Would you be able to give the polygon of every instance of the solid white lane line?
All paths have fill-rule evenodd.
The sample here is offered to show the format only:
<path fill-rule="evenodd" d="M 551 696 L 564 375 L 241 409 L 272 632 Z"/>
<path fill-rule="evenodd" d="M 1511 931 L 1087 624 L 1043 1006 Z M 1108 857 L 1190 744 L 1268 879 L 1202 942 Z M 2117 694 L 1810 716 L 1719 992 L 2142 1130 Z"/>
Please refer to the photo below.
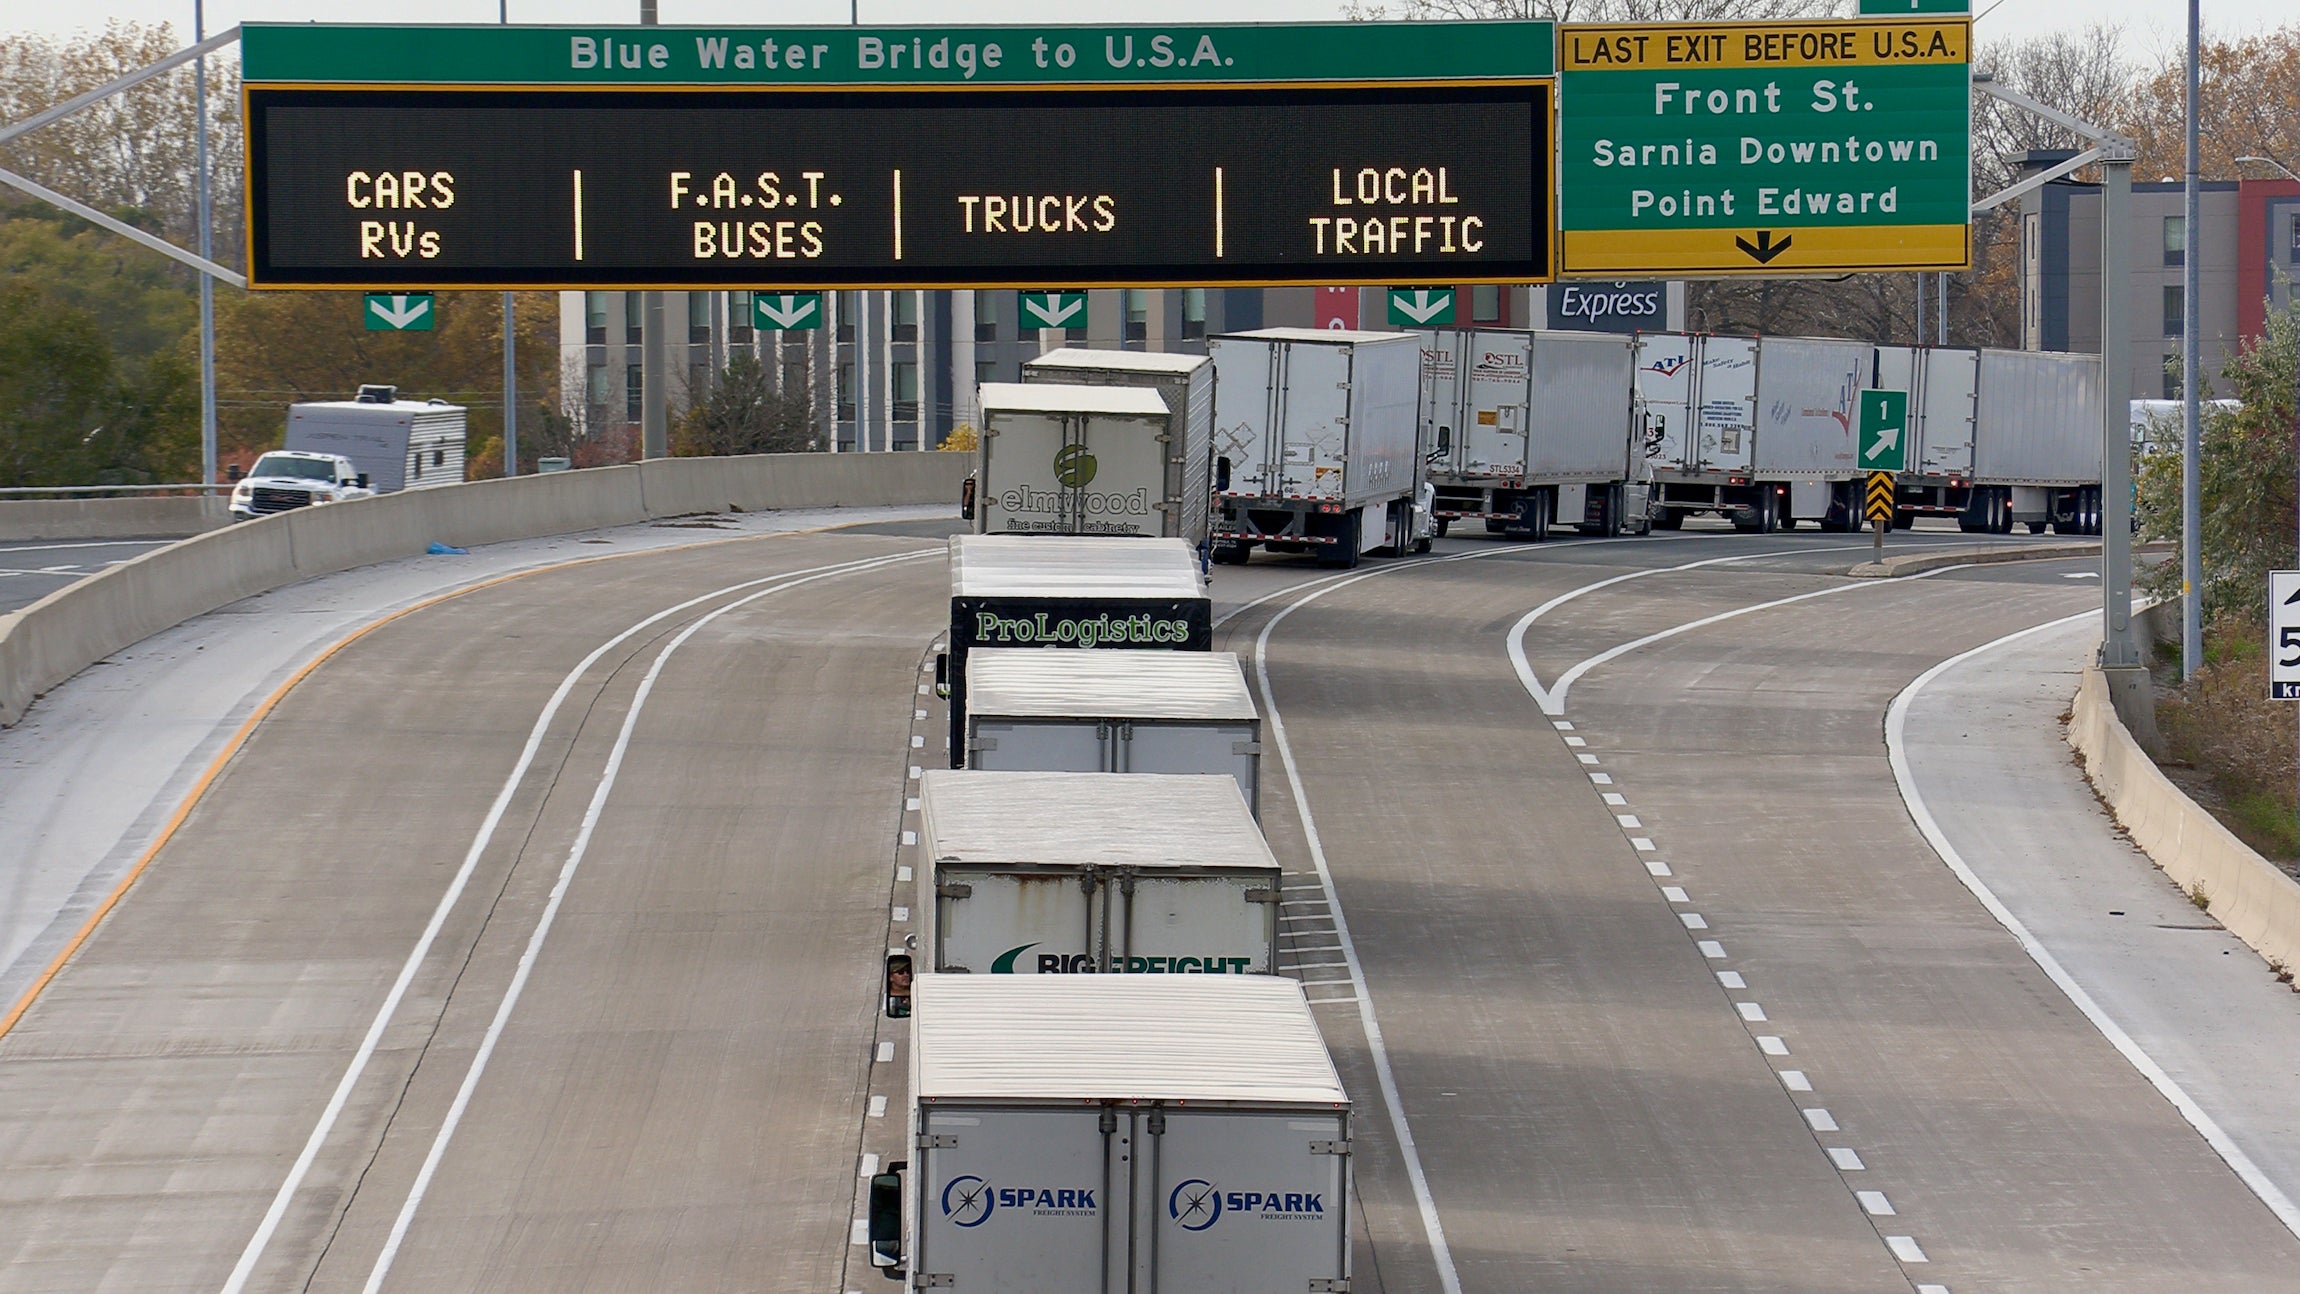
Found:
<path fill-rule="evenodd" d="M 1929 1259 L 1913 1237 L 1903 1235 L 1885 1236 L 1887 1244 L 1898 1259 L 1907 1264 L 1928 1263 Z"/>
<path fill-rule="evenodd" d="M 1842 1171 L 1864 1171 L 1866 1166 L 1856 1151 L 1845 1147 L 1829 1147 L 1827 1153 L 1835 1167 Z"/>
<path fill-rule="evenodd" d="M 223 1287 L 223 1294 L 240 1294 L 246 1284 L 379 1044 L 380 1040 L 499 826 L 519 786 L 534 763 L 546 733 L 582 676 L 611 650 L 674 615 L 730 593 L 785 581 L 784 587 L 932 555 L 930 550 L 803 569 L 728 585 L 669 607 L 641 619 L 594 649 L 567 673 L 546 703 L 467 852 L 377 1012 L 343 1076 Z"/>
<path fill-rule="evenodd" d="M 2232 1140 L 2214 1119 L 2111 1017 L 1994 894 L 1948 840 L 1915 783 L 1906 756 L 1906 729 L 1909 709 L 1922 690 L 1954 667 L 2025 638 L 2100 616 L 2099 611 L 2087 611 L 2009 634 L 1945 660 L 1922 673 L 1897 695 L 1888 709 L 1885 727 L 1889 763 L 1904 804 L 1919 831 L 1954 875 L 2120 1054 L 2194 1127 L 2218 1155 L 2294 1236 L 2300 1236 L 2300 1207 Z"/>
<path fill-rule="evenodd" d="M 488 1028 L 364 1285 L 366 1294 L 379 1290 L 523 992 L 590 844 L 617 781 L 635 731 L 658 680 L 671 659 L 698 632 L 723 616 L 790 588 L 843 572 L 827 572 L 798 579 L 787 579 L 718 607 L 687 625 L 658 652 L 637 687 L 560 872 Z"/>
<path fill-rule="evenodd" d="M 1272 684 L 1267 663 L 1267 649 L 1272 633 L 1290 614 L 1327 593 L 1381 573 L 1376 571 L 1325 584 L 1283 608 L 1266 622 L 1254 642 L 1254 667 L 1268 721 L 1315 870 L 1336 921 L 1336 935 L 1353 984 L 1360 1025 L 1367 1040 L 1374 1069 L 1432 1253 L 1444 1294 L 1461 1294 L 1461 1284 L 1403 1103 L 1360 959 L 1349 934 L 1348 926 Z"/>

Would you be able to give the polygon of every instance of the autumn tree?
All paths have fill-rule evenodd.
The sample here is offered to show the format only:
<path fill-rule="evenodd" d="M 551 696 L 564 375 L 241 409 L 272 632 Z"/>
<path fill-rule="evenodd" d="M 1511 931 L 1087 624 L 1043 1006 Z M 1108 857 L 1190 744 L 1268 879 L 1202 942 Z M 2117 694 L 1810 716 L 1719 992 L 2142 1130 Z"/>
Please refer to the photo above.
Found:
<path fill-rule="evenodd" d="M 683 456 L 807 452 L 821 447 L 805 391 L 777 392 L 771 368 L 746 351 L 739 351 L 697 391 L 692 391 L 672 438 L 673 453 Z"/>
<path fill-rule="evenodd" d="M 2266 156 L 2300 172 L 2300 22 L 2254 35 L 2204 41 L 2200 47 L 2199 170 L 2205 179 L 2235 179 L 2243 173 L 2235 158 L 2249 155 Z M 2180 178 L 2185 174 L 2185 50 L 2172 54 L 2131 88 L 2121 129 L 2140 145 L 2135 179 Z"/>

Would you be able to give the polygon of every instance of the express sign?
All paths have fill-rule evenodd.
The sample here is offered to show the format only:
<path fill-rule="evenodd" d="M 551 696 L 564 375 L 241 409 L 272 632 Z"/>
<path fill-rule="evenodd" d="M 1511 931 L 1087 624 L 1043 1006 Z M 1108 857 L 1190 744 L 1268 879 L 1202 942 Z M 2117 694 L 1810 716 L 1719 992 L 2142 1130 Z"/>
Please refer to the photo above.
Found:
<path fill-rule="evenodd" d="M 1970 21 L 1961 15 L 1936 19 L 1564 27 L 1560 39 L 1560 217 L 1564 273 L 1590 276 L 1638 273 L 1771 274 L 1826 271 L 1963 269 L 1970 264 Z"/>

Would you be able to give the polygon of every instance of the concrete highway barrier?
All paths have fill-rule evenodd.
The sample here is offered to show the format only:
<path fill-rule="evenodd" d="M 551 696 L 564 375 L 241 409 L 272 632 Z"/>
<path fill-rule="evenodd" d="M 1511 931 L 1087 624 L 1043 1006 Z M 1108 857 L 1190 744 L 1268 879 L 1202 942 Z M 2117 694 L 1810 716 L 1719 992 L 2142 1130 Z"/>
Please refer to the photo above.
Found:
<path fill-rule="evenodd" d="M 2287 969 L 2300 968 L 2300 883 L 2250 848 L 2169 781 L 2117 717 L 2107 683 L 2098 668 L 2086 667 L 2071 713 L 2068 740 L 2079 753 L 2094 786 L 2131 838 L 2180 888 L 2208 900 L 2208 913 L 2272 964 Z"/>
<path fill-rule="evenodd" d="M 1888 556 L 1883 562 L 1864 562 L 1847 569 L 1846 575 L 1856 578 L 1889 578 L 1909 576 L 1954 565 L 1970 565 L 2094 556 L 2101 551 L 2100 541 L 2087 541 L 2043 543 L 2010 543 L 1950 549 L 1939 549 Z"/>
<path fill-rule="evenodd" d="M 231 602 L 318 575 L 419 554 L 435 541 L 463 547 L 717 512 L 955 502 L 973 457 L 946 453 L 813 454 L 681 459 L 442 487 L 290 512 L 218 530 L 145 553 L 0 618 L 0 727 L 15 724 L 36 697 L 113 652 Z M 190 500 L 102 500 L 144 505 L 219 502 Z"/>
<path fill-rule="evenodd" d="M 229 525 L 227 499 L 222 493 L 209 497 L 186 496 L 174 497 L 0 500 L 0 542 L 167 538 L 186 537 Z"/>

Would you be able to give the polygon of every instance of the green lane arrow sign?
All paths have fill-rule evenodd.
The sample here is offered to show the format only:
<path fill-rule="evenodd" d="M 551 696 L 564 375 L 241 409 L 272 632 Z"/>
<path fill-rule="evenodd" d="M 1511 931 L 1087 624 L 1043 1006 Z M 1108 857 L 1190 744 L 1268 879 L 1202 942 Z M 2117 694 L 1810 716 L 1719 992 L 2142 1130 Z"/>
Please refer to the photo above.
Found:
<path fill-rule="evenodd" d="M 1393 327 L 1423 327 L 1452 325 L 1455 319 L 1455 292 L 1453 288 L 1393 287 L 1387 290 L 1387 319 Z"/>
<path fill-rule="evenodd" d="M 1559 220 L 1564 275 L 1605 278 L 1962 269 L 1970 265 L 1970 18 L 1961 13 L 1826 21 L 1566 25 L 1559 32 Z"/>
<path fill-rule="evenodd" d="M 400 294 L 369 293 L 364 296 L 363 320 L 367 331 L 433 331 L 435 327 L 434 297 L 430 293 Z"/>
<path fill-rule="evenodd" d="M 1026 292 L 1019 294 L 1021 322 L 1025 328 L 1049 329 L 1053 328 L 1084 329 L 1088 319 L 1086 294 L 1081 291 L 1051 291 L 1047 292 Z"/>
<path fill-rule="evenodd" d="M 1867 390 L 1859 393 L 1858 451 L 1857 467 L 1864 472 L 1897 473 L 1906 470 L 1909 434 L 1907 426 L 1908 392 L 1900 390 Z"/>
<path fill-rule="evenodd" d="M 798 330 L 815 330 L 822 326 L 821 292 L 776 294 L 754 293 L 752 297 L 753 327 L 761 331 Z"/>

